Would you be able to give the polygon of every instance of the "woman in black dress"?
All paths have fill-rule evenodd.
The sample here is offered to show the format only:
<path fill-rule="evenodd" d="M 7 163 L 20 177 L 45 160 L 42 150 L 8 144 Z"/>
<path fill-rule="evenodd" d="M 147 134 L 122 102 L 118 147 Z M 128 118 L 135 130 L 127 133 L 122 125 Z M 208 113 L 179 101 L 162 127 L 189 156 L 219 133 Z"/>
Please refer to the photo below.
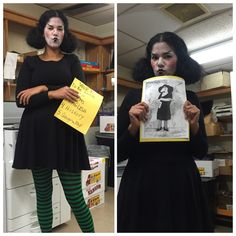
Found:
<path fill-rule="evenodd" d="M 159 93 L 158 100 L 159 103 L 157 113 L 157 118 L 158 122 L 156 131 L 159 131 L 163 129 L 165 131 L 169 131 L 168 124 L 168 120 L 172 119 L 171 118 L 170 104 L 172 99 L 172 97 L 173 87 L 165 84 L 158 88 Z M 162 120 L 164 124 L 162 128 Z"/>
<path fill-rule="evenodd" d="M 57 170 L 61 182 L 68 202 L 83 232 L 94 232 L 93 220 L 83 197 L 81 185 L 81 170 L 89 170 L 90 166 L 84 138 L 82 134 L 56 118 L 54 115 L 63 98 L 73 103 L 79 98 L 79 94 L 74 90 L 69 87 L 75 77 L 84 82 L 84 75 L 79 60 L 74 54 L 70 54 L 77 48 L 76 39 L 68 30 L 68 23 L 67 19 L 60 11 L 54 10 L 49 10 L 41 15 L 38 25 L 30 31 L 27 37 L 27 43 L 38 50 L 44 48 L 44 53 L 38 56 L 27 57 L 22 65 L 17 82 L 16 93 L 16 102 L 18 107 L 25 108 L 21 119 L 15 153 L 13 168 L 20 169 L 31 169 L 32 171 L 37 197 L 37 211 L 39 223 L 42 232 L 51 232 L 53 216 L 52 211 L 52 173 L 53 169 Z"/>
<path fill-rule="evenodd" d="M 192 92 L 186 90 L 187 100 L 185 103 L 183 111 L 190 126 L 190 142 L 139 142 L 139 134 L 140 122 L 146 121 L 149 108 L 147 104 L 141 101 L 142 90 L 131 90 L 125 98 L 119 110 L 118 117 L 118 162 L 128 158 L 128 162 L 123 174 L 118 194 L 118 232 L 209 232 L 214 231 L 211 222 L 211 216 L 202 187 L 199 173 L 193 157 L 201 158 L 206 155 L 208 147 L 204 124 L 203 116 L 197 96 Z M 145 79 L 155 76 L 168 75 L 174 75 L 184 78 L 186 84 L 190 84 L 200 80 L 202 73 L 201 68 L 198 63 L 189 57 L 186 45 L 182 39 L 175 34 L 170 32 L 165 32 L 156 35 L 150 40 L 146 48 L 146 57 L 137 62 L 133 78 L 141 82 Z"/>

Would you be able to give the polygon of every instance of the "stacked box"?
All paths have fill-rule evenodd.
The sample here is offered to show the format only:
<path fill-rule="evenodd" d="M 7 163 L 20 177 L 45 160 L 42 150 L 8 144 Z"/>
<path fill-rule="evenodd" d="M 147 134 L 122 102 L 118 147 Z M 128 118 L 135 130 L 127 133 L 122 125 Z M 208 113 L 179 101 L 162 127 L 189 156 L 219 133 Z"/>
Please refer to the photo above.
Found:
<path fill-rule="evenodd" d="M 215 88 L 224 87 L 229 87 L 230 85 L 230 73 L 225 71 L 220 71 L 203 77 L 201 84 L 201 90 L 206 90 Z"/>
<path fill-rule="evenodd" d="M 100 126 L 100 133 L 114 133 L 115 126 L 114 125 L 114 120 L 115 122 L 114 116 L 100 116 L 100 120 L 99 124 L 100 122 L 99 128 Z"/>
<path fill-rule="evenodd" d="M 90 197 L 86 198 L 85 197 L 85 201 L 88 207 L 91 209 L 104 203 L 105 199 L 105 196 L 104 191 L 100 191 L 99 193 L 91 195 Z"/>
<path fill-rule="evenodd" d="M 82 173 L 82 180 L 81 178 L 82 185 L 82 189 L 86 204 L 87 204 L 89 208 L 93 208 L 104 203 L 105 179 L 105 158 L 98 158 L 90 157 L 90 162 L 91 170 L 87 171 L 83 170 Z"/>
<path fill-rule="evenodd" d="M 83 70 L 88 71 L 100 71 L 100 68 L 98 63 L 96 62 L 87 61 L 83 60 L 80 60 L 81 65 L 83 69 Z"/>
<path fill-rule="evenodd" d="M 213 160 L 195 160 L 195 162 L 198 168 L 199 172 L 202 178 L 203 177 L 214 177 L 219 175 L 219 169 L 217 161 Z"/>

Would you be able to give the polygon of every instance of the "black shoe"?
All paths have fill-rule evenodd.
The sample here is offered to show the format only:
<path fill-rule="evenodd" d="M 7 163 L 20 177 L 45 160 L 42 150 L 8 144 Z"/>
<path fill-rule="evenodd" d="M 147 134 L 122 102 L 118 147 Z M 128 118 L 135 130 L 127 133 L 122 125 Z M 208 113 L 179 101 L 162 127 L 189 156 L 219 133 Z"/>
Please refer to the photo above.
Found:
<path fill-rule="evenodd" d="M 158 131 L 162 130 L 162 127 L 158 128 L 155 130 Z"/>
<path fill-rule="evenodd" d="M 169 131 L 169 129 L 164 127 L 165 132 L 166 131 Z"/>

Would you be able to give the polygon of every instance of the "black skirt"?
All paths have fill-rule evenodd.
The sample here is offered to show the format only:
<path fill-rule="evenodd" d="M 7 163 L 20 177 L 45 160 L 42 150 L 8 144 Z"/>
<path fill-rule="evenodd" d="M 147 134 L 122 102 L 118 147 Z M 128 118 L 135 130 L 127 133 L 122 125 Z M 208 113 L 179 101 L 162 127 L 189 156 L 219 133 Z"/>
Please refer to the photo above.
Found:
<path fill-rule="evenodd" d="M 35 109 L 25 109 L 21 120 L 15 152 L 15 156 L 13 164 L 13 168 L 20 169 L 32 169 L 41 168 L 54 169 L 71 172 L 78 172 L 82 170 L 89 170 L 90 166 L 85 142 L 83 134 L 56 118 L 54 115 L 61 101 L 56 100 Z"/>
<path fill-rule="evenodd" d="M 194 161 L 190 156 L 189 160 L 179 161 L 173 161 L 147 160 L 147 158 L 132 160 L 128 163 L 122 178 L 118 195 L 118 232 L 213 232 L 212 218 L 209 209 L 206 196 L 203 191 L 200 176 Z"/>

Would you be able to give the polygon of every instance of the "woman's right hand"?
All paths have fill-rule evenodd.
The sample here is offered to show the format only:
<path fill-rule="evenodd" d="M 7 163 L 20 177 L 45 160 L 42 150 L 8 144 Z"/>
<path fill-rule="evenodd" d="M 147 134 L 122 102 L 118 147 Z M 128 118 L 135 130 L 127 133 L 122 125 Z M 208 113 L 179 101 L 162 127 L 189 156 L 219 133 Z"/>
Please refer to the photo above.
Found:
<path fill-rule="evenodd" d="M 74 103 L 72 102 L 76 102 L 79 97 L 78 92 L 74 90 L 67 86 L 61 88 L 60 89 L 54 90 L 49 91 L 48 94 L 49 99 L 64 99 L 69 100 L 67 101 Z"/>
<path fill-rule="evenodd" d="M 148 118 L 147 119 L 147 114 L 149 110 L 149 109 L 148 105 L 144 102 L 141 102 L 131 107 L 131 109 L 129 111 L 130 124 L 128 128 L 129 131 L 131 135 L 135 136 L 138 131 L 140 127 L 140 122 L 146 122 Z"/>

